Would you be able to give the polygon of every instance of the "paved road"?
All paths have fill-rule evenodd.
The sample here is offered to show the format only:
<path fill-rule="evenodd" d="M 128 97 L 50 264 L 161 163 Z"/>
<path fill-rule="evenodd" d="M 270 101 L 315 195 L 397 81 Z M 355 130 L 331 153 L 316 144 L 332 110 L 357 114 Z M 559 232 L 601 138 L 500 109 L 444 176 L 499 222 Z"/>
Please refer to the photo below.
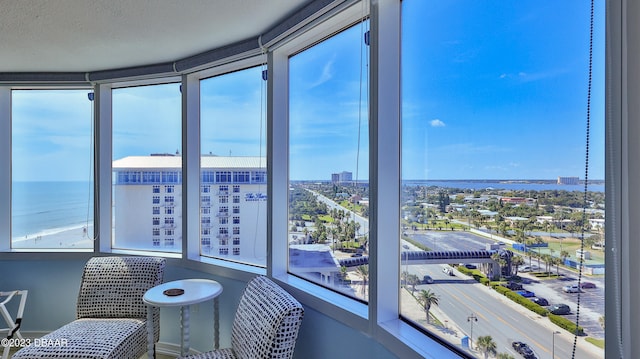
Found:
<path fill-rule="evenodd" d="M 471 337 L 471 325 L 469 318 L 472 314 L 479 319 L 473 322 L 473 342 L 481 335 L 490 335 L 498 345 L 498 352 L 508 352 L 516 358 L 520 357 L 511 346 L 512 341 L 522 341 L 528 343 L 534 350 L 539 358 L 550 358 L 552 354 L 553 332 L 558 330 L 562 333 L 555 336 L 555 358 L 571 358 L 573 341 L 573 335 L 566 331 L 558 328 L 547 319 L 516 305 L 505 297 L 498 294 L 456 271 L 456 277 L 448 276 L 442 272 L 442 265 L 410 265 L 409 271 L 420 276 L 428 274 L 434 278 L 434 283 L 429 285 L 419 285 L 418 289 L 430 289 L 440 296 L 438 308 L 449 317 L 449 324 L 455 323 L 464 334 Z M 603 352 L 580 338 L 576 350 L 576 358 L 603 358 Z"/>
<path fill-rule="evenodd" d="M 407 233 L 414 239 L 434 250 L 474 250 L 485 248 L 486 244 L 496 241 L 478 236 L 468 232 L 458 231 L 454 232 L 444 231 L 418 231 Z M 604 277 L 598 276 L 588 277 L 583 275 L 582 282 L 588 281 L 596 284 L 596 289 L 584 289 L 580 295 L 581 310 L 580 315 L 580 324 L 588 335 L 595 338 L 604 339 L 604 331 L 599 323 L 599 318 L 604 314 Z M 578 274 L 574 271 L 562 268 L 558 269 L 563 279 L 557 280 L 538 279 L 523 273 L 519 273 L 533 281 L 530 285 L 525 285 L 525 289 L 533 291 L 536 295 L 547 299 L 551 304 L 564 303 L 570 305 L 573 314 L 566 317 L 575 321 L 575 315 L 577 307 L 577 293 L 563 293 L 562 287 L 571 284 L 577 284 Z M 533 259 L 532 264 L 544 269 L 544 262 Z M 525 256 L 525 263 L 529 265 L 529 259 Z M 552 271 L 556 272 L 557 268 L 553 267 Z"/>

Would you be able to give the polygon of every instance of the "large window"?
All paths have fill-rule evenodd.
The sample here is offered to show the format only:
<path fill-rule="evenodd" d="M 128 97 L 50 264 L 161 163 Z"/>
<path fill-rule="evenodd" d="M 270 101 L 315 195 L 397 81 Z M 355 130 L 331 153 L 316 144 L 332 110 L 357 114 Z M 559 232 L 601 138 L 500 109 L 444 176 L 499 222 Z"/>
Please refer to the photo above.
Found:
<path fill-rule="evenodd" d="M 289 188 L 289 272 L 363 301 L 368 301 L 368 163 L 369 155 L 367 102 L 368 86 L 366 71 L 368 49 L 363 40 L 368 21 L 347 29 L 289 58 Z"/>
<path fill-rule="evenodd" d="M 550 1 L 487 2 L 404 0 L 402 6 L 402 148 L 400 288 L 401 316 L 415 325 L 474 356 L 481 357 L 489 348 L 518 357 L 517 351 L 526 352 L 517 342 L 526 343 L 538 357 L 571 357 L 575 336 L 562 325 L 578 321 L 589 341 L 577 340 L 576 358 L 603 358 L 604 352 L 598 345 L 604 341 L 604 215 L 604 2 L 596 2 L 593 45 L 593 81 L 590 114 L 589 180 L 586 204 L 584 198 L 587 104 L 589 65 L 590 8 L 588 2 Z"/>
<path fill-rule="evenodd" d="M 200 80 L 201 107 L 201 185 L 216 189 L 210 193 L 214 200 L 203 202 L 217 218 L 211 225 L 218 238 L 209 245 L 200 245 L 202 255 L 262 266 L 266 265 L 266 227 L 267 192 L 266 181 L 251 181 L 250 172 L 266 171 L 266 82 L 263 78 L 263 67 L 255 67 Z M 229 205 L 232 201 L 239 215 L 234 217 L 233 224 L 242 223 L 242 227 L 229 228 Z M 242 237 L 241 245 L 230 250 L 229 231 Z"/>
<path fill-rule="evenodd" d="M 182 235 L 182 157 L 180 153 L 181 146 L 181 96 L 179 84 L 161 84 L 144 86 L 114 89 L 113 94 L 113 194 L 113 247 L 121 249 L 157 250 L 171 252 L 181 252 Z M 164 208 L 158 217 L 154 210 L 160 206 Z"/>
<path fill-rule="evenodd" d="M 34 248 L 61 249 L 93 248 L 93 164 L 92 103 L 89 99 L 89 90 L 13 90 L 12 95 L 11 117 L 12 125 L 11 173 L 12 177 L 11 208 L 11 219 L 12 247 L 22 249 Z"/>

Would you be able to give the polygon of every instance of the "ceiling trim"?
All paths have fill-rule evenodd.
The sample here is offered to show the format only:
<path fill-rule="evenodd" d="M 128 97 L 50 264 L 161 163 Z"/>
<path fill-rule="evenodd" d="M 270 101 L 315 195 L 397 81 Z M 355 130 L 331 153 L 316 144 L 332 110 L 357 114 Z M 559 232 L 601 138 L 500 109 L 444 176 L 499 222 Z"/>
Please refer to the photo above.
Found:
<path fill-rule="evenodd" d="M 0 72 L 0 84 L 62 83 L 75 84 L 88 84 L 146 78 L 173 76 L 209 68 L 226 62 L 235 61 L 264 53 L 268 47 L 278 43 L 302 29 L 306 26 L 339 8 L 347 8 L 359 0 L 315 0 L 305 6 L 264 33 L 248 39 L 213 49 L 175 61 L 132 67 L 86 72 Z"/>

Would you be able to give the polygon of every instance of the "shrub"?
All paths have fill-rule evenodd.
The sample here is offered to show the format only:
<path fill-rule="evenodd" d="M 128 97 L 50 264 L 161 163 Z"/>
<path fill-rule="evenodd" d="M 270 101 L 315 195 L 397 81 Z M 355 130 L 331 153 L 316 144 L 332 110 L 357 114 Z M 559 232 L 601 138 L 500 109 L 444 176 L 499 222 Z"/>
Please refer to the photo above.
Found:
<path fill-rule="evenodd" d="M 555 324 L 562 328 L 567 330 L 571 333 L 581 336 L 585 335 L 584 330 L 581 326 L 576 327 L 575 323 L 561 316 L 552 314 L 548 314 L 549 319 Z"/>
<path fill-rule="evenodd" d="M 548 310 L 542 307 L 528 299 L 516 293 L 505 288 L 508 291 L 503 294 L 508 298 L 530 310 L 542 316 L 548 316 Z"/>
<path fill-rule="evenodd" d="M 499 282 L 495 282 L 493 283 L 498 283 L 493 288 L 499 293 L 506 296 L 506 293 L 511 292 L 512 292 L 511 290 L 503 286 L 499 285 Z"/>

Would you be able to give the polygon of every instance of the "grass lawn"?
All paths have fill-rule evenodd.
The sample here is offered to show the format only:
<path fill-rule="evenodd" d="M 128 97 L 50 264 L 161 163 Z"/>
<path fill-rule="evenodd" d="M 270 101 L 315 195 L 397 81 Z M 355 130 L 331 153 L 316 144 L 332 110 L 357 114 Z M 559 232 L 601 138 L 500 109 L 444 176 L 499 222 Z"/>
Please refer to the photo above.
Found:
<path fill-rule="evenodd" d="M 328 215 L 320 215 L 322 216 L 318 216 L 318 217 L 322 222 L 327 223 L 332 223 L 334 222 L 334 218 Z"/>
<path fill-rule="evenodd" d="M 588 337 L 585 340 L 602 349 L 606 348 L 605 347 L 605 340 L 603 339 L 597 339 Z"/>
<path fill-rule="evenodd" d="M 549 253 L 549 249 L 554 249 L 554 256 L 559 256 L 562 248 L 562 250 L 566 250 L 569 254 L 569 258 L 573 260 L 577 260 L 576 254 L 576 250 L 580 249 L 580 243 L 579 239 L 563 239 L 561 242 L 558 238 L 553 238 L 548 241 L 550 247 L 546 248 L 540 248 L 540 253 Z M 604 263 L 604 251 L 598 249 L 584 248 L 591 253 L 591 260 L 587 260 L 585 264 L 598 263 Z"/>

